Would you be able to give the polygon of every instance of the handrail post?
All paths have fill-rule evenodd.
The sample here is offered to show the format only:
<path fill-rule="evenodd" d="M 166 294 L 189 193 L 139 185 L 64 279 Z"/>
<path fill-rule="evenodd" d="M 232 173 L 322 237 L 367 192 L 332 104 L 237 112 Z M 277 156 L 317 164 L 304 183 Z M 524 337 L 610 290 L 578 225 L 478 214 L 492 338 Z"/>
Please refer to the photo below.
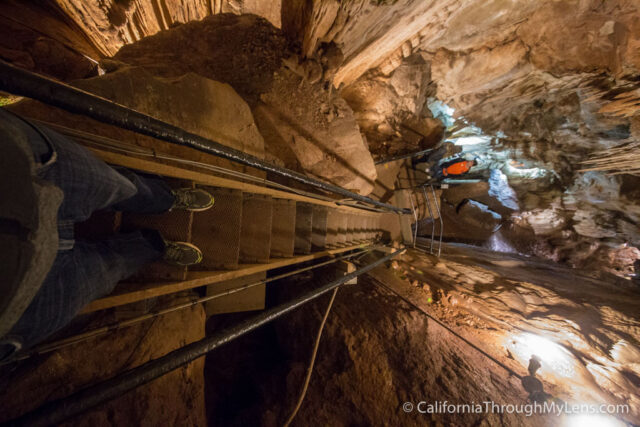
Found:
<path fill-rule="evenodd" d="M 432 230 L 431 235 L 430 253 L 433 254 L 434 232 L 435 234 L 435 218 L 434 218 L 429 199 L 425 189 L 425 185 L 423 185 L 422 188 L 423 194 L 425 198 L 425 202 L 427 206 L 431 221 Z"/>
<path fill-rule="evenodd" d="M 438 250 L 438 255 L 436 256 L 440 257 L 441 253 L 442 240 L 443 236 L 443 222 L 441 212 L 438 203 L 435 191 L 433 185 L 430 185 L 431 191 L 433 195 L 434 199 L 434 203 L 439 217 L 440 227 L 440 236 Z"/>
<path fill-rule="evenodd" d="M 47 77 L 14 66 L 0 59 L 0 90 L 34 99 L 76 114 L 81 114 L 106 124 L 112 125 L 174 144 L 187 147 L 251 167 L 285 177 L 313 187 L 398 213 L 411 213 L 406 209 L 399 208 L 361 195 L 332 184 L 312 178 L 301 173 L 271 164 L 261 159 L 207 138 L 186 131 L 178 127 L 112 101 Z"/>

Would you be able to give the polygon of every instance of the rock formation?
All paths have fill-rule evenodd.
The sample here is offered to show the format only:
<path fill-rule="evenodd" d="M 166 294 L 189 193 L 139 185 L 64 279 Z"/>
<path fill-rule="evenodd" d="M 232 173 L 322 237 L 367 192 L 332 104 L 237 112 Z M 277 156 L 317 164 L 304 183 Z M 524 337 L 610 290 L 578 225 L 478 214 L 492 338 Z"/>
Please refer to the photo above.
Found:
<path fill-rule="evenodd" d="M 365 195 L 372 191 L 376 173 L 373 161 L 349 105 L 320 81 L 300 72 L 294 58 L 282 65 L 287 53 L 287 42 L 278 30 L 265 20 L 253 15 L 236 16 L 229 14 L 221 14 L 178 27 L 124 47 L 113 60 L 142 67 L 154 75 L 167 78 L 180 76 L 189 72 L 230 84 L 253 108 L 259 126 L 266 139 L 270 160 L 324 179 Z M 177 47 L 191 43 L 192 50 L 188 51 Z"/>
<path fill-rule="evenodd" d="M 62 398 L 96 381 L 110 378 L 121 371 L 133 368 L 203 337 L 205 330 L 205 314 L 202 307 L 197 306 L 191 309 L 175 312 L 152 321 L 119 330 L 38 358 L 36 363 L 5 374 L 1 379 L 0 400 L 3 404 L 0 420 L 6 421 L 35 408 L 52 399 Z M 206 425 L 204 401 L 204 360 L 201 359 L 173 372 L 161 379 L 122 396 L 103 406 L 62 424 L 66 426 L 102 426 L 130 424 L 173 424 Z M 113 323 L 119 319 L 113 312 L 110 316 L 84 321 L 86 326 L 99 328 L 101 322 Z M 125 311 L 120 316 L 132 316 Z M 178 297 L 172 303 L 180 303 Z M 167 304 L 165 299 L 159 304 Z M 80 353 L 83 359 L 78 359 Z"/>
<path fill-rule="evenodd" d="M 378 158 L 428 147 L 442 138 L 442 126 L 432 117 L 444 118 L 426 105 L 426 98 L 436 99 L 452 110 L 450 118 L 444 119 L 449 139 L 464 127 L 473 124 L 490 144 L 466 148 L 487 162 L 483 168 L 485 180 L 493 168 L 504 173 L 510 186 L 515 189 L 521 213 L 516 217 L 502 215 L 510 238 L 528 240 L 511 244 L 522 247 L 550 247 L 536 254 L 563 260 L 587 260 L 590 255 L 570 256 L 572 249 L 561 236 L 572 235 L 581 241 L 581 247 L 595 246 L 616 251 L 624 244 L 638 245 L 638 207 L 629 191 L 635 178 L 629 175 L 606 176 L 605 171 L 579 172 L 592 153 L 637 139 L 635 96 L 640 65 L 637 4 L 629 0 L 617 0 L 604 3 L 594 0 L 568 2 L 520 0 L 422 2 L 416 0 L 339 2 L 335 0 L 306 1 L 294 0 L 260 2 L 233 0 L 209 2 L 162 1 L 90 2 L 57 1 L 58 13 L 65 13 L 84 34 L 84 41 L 66 29 L 64 55 L 77 55 L 70 63 L 81 64 L 81 53 L 95 59 L 116 53 L 124 45 L 118 59 L 144 66 L 157 76 L 175 76 L 191 71 L 232 85 L 252 106 L 269 90 L 274 70 L 279 69 L 281 58 L 292 58 L 289 68 L 311 85 L 333 85 L 349 105 L 373 155 Z M 223 26 L 200 37 L 202 25 L 178 25 L 223 12 L 258 14 L 282 29 L 295 55 L 284 54 L 282 41 L 265 25 L 254 26 L 252 40 L 262 39 L 262 44 L 243 44 L 234 38 L 221 40 Z M 302 160 L 295 154 L 295 145 L 288 141 L 282 149 L 267 150 L 270 160 L 320 176 L 308 165 L 317 158 L 308 144 L 310 157 Z M 52 61 L 41 41 L 33 45 L 31 58 L 15 56 L 18 45 L 7 43 L 2 57 L 27 66 Z M 54 75 L 66 78 L 92 72 L 90 62 L 67 71 L 49 69 Z M 553 211 L 552 227 L 540 232 L 528 221 Z M 370 189 L 352 175 L 336 181 L 367 194 Z M 609 202 L 603 204 L 587 192 L 604 184 L 608 188 Z M 234 21 L 227 17 L 227 29 L 247 34 L 248 19 Z M 14 6 L 15 16 L 44 16 L 42 9 Z M 170 60 L 157 56 L 162 44 L 177 43 Z M 365 182 L 373 177 L 370 164 L 358 173 Z M 133 45 L 137 40 L 169 28 L 175 28 Z M 51 25 L 44 25 L 50 40 L 57 40 Z M 335 170 L 324 177 L 331 180 L 347 172 Z M 236 66 L 224 67 L 225 57 L 232 55 Z M 260 60 L 250 63 L 241 59 L 251 54 Z M 198 64 L 184 58 L 208 58 Z M 280 137 L 267 146 L 283 144 Z M 280 50 L 284 56 L 268 56 Z M 272 130 L 260 130 L 274 137 Z M 570 261 L 578 267 L 586 263 Z"/>
<path fill-rule="evenodd" d="M 373 160 L 439 146 L 441 158 L 462 156 L 479 162 L 464 179 L 437 193 L 446 239 L 503 252 L 450 248 L 441 261 L 413 253 L 393 265 L 395 272 L 385 272 L 413 291 L 407 295 L 463 336 L 485 344 L 503 364 L 528 375 L 519 380 L 462 345 L 413 308 L 380 289 L 368 278 L 363 287 L 342 289 L 327 328 L 307 400 L 298 416 L 298 424 L 379 424 L 538 425 L 550 420 L 509 416 L 421 417 L 401 413 L 401 404 L 414 398 L 486 399 L 524 402 L 542 397 L 629 403 L 634 409 L 626 420 L 638 424 L 638 363 L 637 278 L 640 255 L 640 166 L 626 155 L 637 151 L 640 129 L 640 8 L 636 0 L 314 0 L 58 0 L 44 4 L 9 1 L 0 18 L 0 57 L 19 66 L 53 76 L 286 167 L 362 193 L 391 198 L 399 166 L 389 166 L 383 187 L 376 179 L 386 168 Z M 209 420 L 226 425 L 279 425 L 288 414 L 302 377 L 315 324 L 309 318 L 310 311 L 320 317 L 319 303 L 312 310 L 294 313 L 264 333 L 261 339 L 279 346 L 255 344 L 243 353 L 243 342 L 209 358 L 210 374 L 230 389 L 212 383 L 207 402 Z M 25 102 L 12 107 L 47 120 L 132 141 L 143 147 L 159 147 L 186 158 L 231 166 L 214 158 Z M 553 342 L 562 362 L 558 372 L 525 356 L 522 348 L 549 344 L 527 334 L 534 332 Z M 425 204 L 419 205 L 418 235 L 429 237 L 440 218 L 428 221 Z M 71 371 L 52 357 L 41 366 Z M 111 422 L 110 413 L 100 412 L 90 417 Z M 203 423 L 201 401 L 192 422 Z M 9 409 L 17 413 L 30 405 L 22 401 Z M 266 352 L 269 358 L 250 357 L 252 352 Z M 88 381 L 83 370 L 73 383 Z M 531 255 L 565 265 L 545 264 Z M 171 408 L 171 418 L 185 409 Z M 192 319 L 177 319 L 191 328 Z M 180 372 L 190 382 L 193 372 Z M 285 289 L 276 299 L 293 294 Z"/>

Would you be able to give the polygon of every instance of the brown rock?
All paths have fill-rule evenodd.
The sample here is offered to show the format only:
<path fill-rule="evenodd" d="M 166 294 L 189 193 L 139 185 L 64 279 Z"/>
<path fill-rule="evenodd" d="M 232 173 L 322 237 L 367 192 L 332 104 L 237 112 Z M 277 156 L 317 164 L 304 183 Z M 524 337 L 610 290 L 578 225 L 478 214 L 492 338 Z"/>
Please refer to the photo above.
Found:
<path fill-rule="evenodd" d="M 489 238 L 500 226 L 502 219 L 498 213 L 492 211 L 485 205 L 471 201 L 467 201 L 457 208 L 447 203 L 441 204 L 441 212 L 444 223 L 443 231 L 443 237 L 462 242 L 474 242 L 483 241 Z M 432 222 L 428 220 L 423 220 L 419 222 L 418 235 L 425 236 L 430 238 L 431 232 Z M 438 233 L 441 228 L 438 223 L 436 230 Z"/>
<path fill-rule="evenodd" d="M 268 91 L 271 85 L 274 72 L 279 69 L 283 58 L 287 56 L 287 42 L 279 31 L 267 21 L 254 15 L 237 16 L 229 14 L 208 16 L 201 21 L 187 23 L 123 47 L 113 58 L 128 64 L 142 67 L 155 76 L 173 78 L 192 72 L 207 78 L 229 84 L 248 102 L 253 105 L 258 99 L 260 94 Z"/>
<path fill-rule="evenodd" d="M 0 413 L 0 421 L 6 421 L 36 408 L 46 402 L 64 397 L 87 386 L 110 378 L 119 373 L 164 355 L 186 344 L 203 338 L 205 334 L 205 314 L 201 305 L 158 317 L 153 321 L 148 321 L 81 342 L 41 357 L 36 364 L 33 359 L 20 364 L 8 375 L 3 377 L 0 389 L 0 399 L 3 409 Z M 87 426 L 134 425 L 146 424 L 161 425 L 166 423 L 188 425 L 205 425 L 204 378 L 204 359 L 201 358 L 150 383 L 136 389 L 70 420 L 62 425 Z M 185 301 L 174 297 L 162 300 L 162 307 L 178 304 Z"/>
<path fill-rule="evenodd" d="M 93 43 L 103 55 L 112 56 L 124 45 L 133 43 L 147 37 L 180 24 L 201 20 L 207 16 L 221 13 L 254 14 L 267 19 L 276 27 L 280 27 L 280 0 L 225 0 L 212 2 L 203 0 L 165 0 L 158 2 L 151 0 L 109 0 L 105 1 L 93 0 L 55 0 L 56 4 L 65 12 Z"/>
<path fill-rule="evenodd" d="M 352 84 L 344 88 L 341 93 L 345 99 L 353 109 L 359 125 L 366 137 L 372 152 L 383 157 L 400 153 L 415 151 L 426 148 L 436 143 L 441 139 L 444 129 L 440 122 L 430 117 L 431 113 L 426 107 L 427 97 L 434 91 L 430 84 L 430 64 L 423 55 L 416 54 L 408 57 L 388 77 L 377 73 L 368 73 Z"/>
<path fill-rule="evenodd" d="M 551 2 L 548 7 L 541 8 L 519 27 L 518 34 L 525 44 L 532 47 L 530 54 L 532 63 L 540 69 L 557 74 L 576 72 L 587 72 L 597 70 L 607 70 L 614 73 L 619 72 L 622 64 L 620 58 L 628 30 L 626 26 L 612 18 L 609 13 L 594 11 L 578 6 L 577 2 Z"/>
<path fill-rule="evenodd" d="M 507 216 L 514 212 L 515 210 L 504 205 L 495 198 L 489 195 L 489 191 L 490 187 L 488 182 L 480 182 L 476 183 L 463 184 L 452 186 L 450 188 L 443 190 L 442 197 L 446 202 L 452 205 L 457 206 L 465 200 L 470 199 L 475 200 L 486 205 L 492 210 L 504 216 Z"/>
<path fill-rule="evenodd" d="M 93 76 L 98 74 L 97 65 L 88 58 L 99 60 L 99 52 L 60 14 L 51 13 L 51 8 L 37 2 L 25 2 L 7 1 L 2 4 L 0 15 L 0 58 L 22 68 L 47 75 L 65 81 Z"/>
<path fill-rule="evenodd" d="M 430 117 L 416 118 L 418 117 L 411 117 L 402 123 L 403 127 L 412 131 L 421 136 L 420 149 L 425 149 L 434 147 L 441 141 L 444 135 L 444 127 L 441 121 Z"/>
<path fill-rule="evenodd" d="M 90 79 L 73 82 L 76 86 L 162 120 L 186 130 L 264 159 L 264 142 L 255 124 L 249 107 L 229 85 L 214 81 L 192 74 L 176 79 L 169 80 L 153 77 L 143 69 L 128 67 L 112 73 Z M 31 101 L 24 101 L 10 106 L 13 110 L 31 117 L 104 136 L 120 141 L 152 148 L 161 153 L 171 154 L 183 158 L 243 170 L 243 166 L 235 165 L 226 160 L 191 149 L 159 141 L 56 109 Z"/>
<path fill-rule="evenodd" d="M 262 96 L 263 104 L 255 109 L 256 120 L 265 137 L 267 146 L 274 156 L 283 159 L 287 167 L 303 171 L 364 195 L 371 193 L 377 174 L 373 160 L 364 141 L 349 105 L 335 93 L 330 93 L 319 84 L 313 85 L 286 68 L 275 74 L 273 88 Z"/>

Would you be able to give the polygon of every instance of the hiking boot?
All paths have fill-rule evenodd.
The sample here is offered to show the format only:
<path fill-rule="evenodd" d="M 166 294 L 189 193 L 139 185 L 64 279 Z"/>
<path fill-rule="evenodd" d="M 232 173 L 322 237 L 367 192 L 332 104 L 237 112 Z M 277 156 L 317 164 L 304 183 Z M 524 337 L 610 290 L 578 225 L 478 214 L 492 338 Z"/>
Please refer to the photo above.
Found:
<path fill-rule="evenodd" d="M 171 209 L 178 209 L 198 212 L 206 210 L 210 208 L 214 205 L 214 197 L 208 192 L 201 189 L 186 188 L 171 191 L 175 199 L 174 204 Z"/>
<path fill-rule="evenodd" d="M 164 261 L 170 264 L 180 266 L 188 266 L 197 264 L 201 262 L 203 258 L 203 255 L 199 248 L 192 244 L 185 242 L 181 242 L 165 241 L 165 249 L 163 257 Z"/>

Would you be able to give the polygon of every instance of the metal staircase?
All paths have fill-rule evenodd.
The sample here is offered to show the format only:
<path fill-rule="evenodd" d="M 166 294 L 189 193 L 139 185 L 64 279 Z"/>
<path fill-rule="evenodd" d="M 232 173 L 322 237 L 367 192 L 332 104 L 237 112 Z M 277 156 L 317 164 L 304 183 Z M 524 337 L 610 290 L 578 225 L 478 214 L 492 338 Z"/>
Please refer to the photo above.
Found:
<path fill-rule="evenodd" d="M 133 303 L 158 296 L 209 285 L 211 291 L 227 290 L 231 281 L 239 288 L 248 280 L 255 280 L 255 274 L 265 273 L 270 270 L 348 251 L 373 243 L 381 237 L 380 219 L 382 214 L 316 199 L 294 195 L 264 187 L 246 185 L 249 191 L 206 185 L 217 177 L 203 175 L 196 181 L 172 180 L 171 184 L 177 187 L 186 185 L 204 188 L 214 196 L 215 205 L 205 212 L 171 211 L 161 215 L 113 214 L 122 218 L 109 221 L 114 226 L 113 233 L 123 228 L 150 228 L 158 230 L 168 239 L 193 243 L 201 249 L 204 257 L 202 263 L 189 268 L 173 266 L 159 262 L 151 264 L 117 287 L 113 294 L 95 301 L 84 309 L 84 313 Z M 157 174 L 167 169 L 165 165 L 109 153 L 110 162 L 129 167 L 137 165 L 136 169 Z M 234 295 L 224 312 L 264 308 L 264 289 L 260 298 L 253 289 L 252 304 L 237 304 L 241 295 Z M 224 303 L 224 299 L 216 302 L 216 313 Z M 105 216 L 99 213 L 97 221 L 105 221 Z M 179 174 L 181 169 L 172 168 L 173 175 Z M 191 171 L 183 170 L 186 177 Z M 95 150 L 99 156 L 102 151 Z"/>

